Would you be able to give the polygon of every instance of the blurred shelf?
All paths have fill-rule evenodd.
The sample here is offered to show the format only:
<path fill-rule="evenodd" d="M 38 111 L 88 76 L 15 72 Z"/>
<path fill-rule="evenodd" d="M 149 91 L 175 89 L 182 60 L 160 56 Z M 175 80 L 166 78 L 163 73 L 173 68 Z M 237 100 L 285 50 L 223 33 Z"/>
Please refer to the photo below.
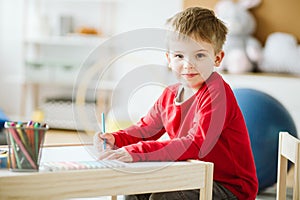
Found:
<path fill-rule="evenodd" d="M 227 76 L 233 76 L 231 77 L 237 76 L 235 77 L 242 76 L 240 77 L 251 76 L 266 77 L 270 77 L 287 78 L 300 78 L 300 74 L 283 73 L 260 72 L 250 72 L 239 74 L 232 74 L 225 72 L 220 72 L 220 74 Z"/>
<path fill-rule="evenodd" d="M 26 44 L 31 44 L 50 45 L 58 45 L 77 46 L 88 46 L 95 47 L 100 44 L 109 39 L 109 37 L 103 37 L 91 35 L 71 35 L 69 36 L 43 36 L 39 37 L 27 38 L 25 41 Z"/>
<path fill-rule="evenodd" d="M 39 1 L 48 2 L 56 2 L 54 3 L 58 2 L 63 3 L 63 2 L 78 3 L 82 3 L 80 2 L 85 3 L 117 3 L 125 1 L 123 0 L 41 0 Z"/>

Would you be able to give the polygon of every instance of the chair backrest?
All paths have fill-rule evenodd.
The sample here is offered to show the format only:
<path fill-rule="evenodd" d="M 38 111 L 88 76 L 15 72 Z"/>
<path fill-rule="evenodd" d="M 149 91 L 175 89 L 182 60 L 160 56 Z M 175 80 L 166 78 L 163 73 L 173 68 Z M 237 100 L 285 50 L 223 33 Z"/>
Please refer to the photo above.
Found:
<path fill-rule="evenodd" d="M 287 167 L 288 161 L 291 161 L 294 165 L 294 175 L 293 196 L 293 200 L 299 200 L 300 198 L 300 173 L 300 140 L 294 137 L 287 132 L 280 132 L 279 135 L 279 146 L 278 157 L 277 190 L 277 194 L 276 198 L 277 200 L 281 200 L 286 199 L 286 187 Z"/>

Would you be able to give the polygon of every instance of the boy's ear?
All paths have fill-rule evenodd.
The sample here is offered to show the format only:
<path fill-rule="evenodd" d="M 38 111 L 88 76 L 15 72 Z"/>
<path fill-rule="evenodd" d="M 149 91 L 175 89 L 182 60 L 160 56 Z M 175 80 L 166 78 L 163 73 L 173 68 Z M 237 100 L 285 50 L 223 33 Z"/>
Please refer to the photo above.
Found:
<path fill-rule="evenodd" d="M 169 53 L 167 51 L 166 56 L 168 64 L 168 68 L 171 68 L 170 64 L 170 60 Z"/>
<path fill-rule="evenodd" d="M 225 54 L 224 51 L 220 51 L 220 52 L 216 54 L 215 59 L 215 66 L 218 67 L 219 67 L 223 59 Z"/>
<path fill-rule="evenodd" d="M 170 59 L 169 54 L 170 53 L 166 52 L 166 56 L 168 63 L 170 63 Z"/>

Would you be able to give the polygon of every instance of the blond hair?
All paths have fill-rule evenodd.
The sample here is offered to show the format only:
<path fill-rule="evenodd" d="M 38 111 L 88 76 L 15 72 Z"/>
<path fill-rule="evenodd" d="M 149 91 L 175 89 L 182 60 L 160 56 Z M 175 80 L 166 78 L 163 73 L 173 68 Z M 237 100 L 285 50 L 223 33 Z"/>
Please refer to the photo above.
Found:
<path fill-rule="evenodd" d="M 178 13 L 172 17 L 167 20 L 167 24 L 170 26 L 172 30 L 184 35 L 191 37 L 196 40 L 202 40 L 206 42 L 210 43 L 214 46 L 215 54 L 222 50 L 223 44 L 225 43 L 226 37 L 228 30 L 224 23 L 214 15 L 216 14 L 213 11 L 205 8 L 197 7 L 186 8 L 184 11 Z"/>

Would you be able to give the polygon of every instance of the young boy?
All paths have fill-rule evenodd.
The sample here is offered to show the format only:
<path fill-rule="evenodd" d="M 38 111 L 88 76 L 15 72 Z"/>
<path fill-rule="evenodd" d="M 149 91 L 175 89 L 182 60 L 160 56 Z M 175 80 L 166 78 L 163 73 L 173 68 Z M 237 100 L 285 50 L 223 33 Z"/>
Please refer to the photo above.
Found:
<path fill-rule="evenodd" d="M 115 159 L 127 162 L 146 161 L 178 161 L 192 159 L 213 162 L 214 168 L 213 199 L 231 199 L 252 200 L 256 197 L 258 186 L 255 167 L 248 134 L 244 120 L 231 88 L 213 68 L 219 66 L 224 56 L 222 47 L 226 39 L 227 27 L 215 16 L 213 11 L 198 7 L 185 9 L 167 21 L 175 35 L 169 35 L 168 50 L 166 56 L 170 67 L 180 83 L 167 87 L 146 116 L 141 119 L 137 124 L 125 129 L 113 133 L 95 134 L 95 144 L 99 149 L 105 138 L 109 150 L 103 151 L 98 159 Z M 199 199 L 199 190 L 190 190 L 186 191 L 135 195 L 126 196 L 126 199 Z M 165 132 L 169 135 L 170 140 L 157 141 Z"/>

